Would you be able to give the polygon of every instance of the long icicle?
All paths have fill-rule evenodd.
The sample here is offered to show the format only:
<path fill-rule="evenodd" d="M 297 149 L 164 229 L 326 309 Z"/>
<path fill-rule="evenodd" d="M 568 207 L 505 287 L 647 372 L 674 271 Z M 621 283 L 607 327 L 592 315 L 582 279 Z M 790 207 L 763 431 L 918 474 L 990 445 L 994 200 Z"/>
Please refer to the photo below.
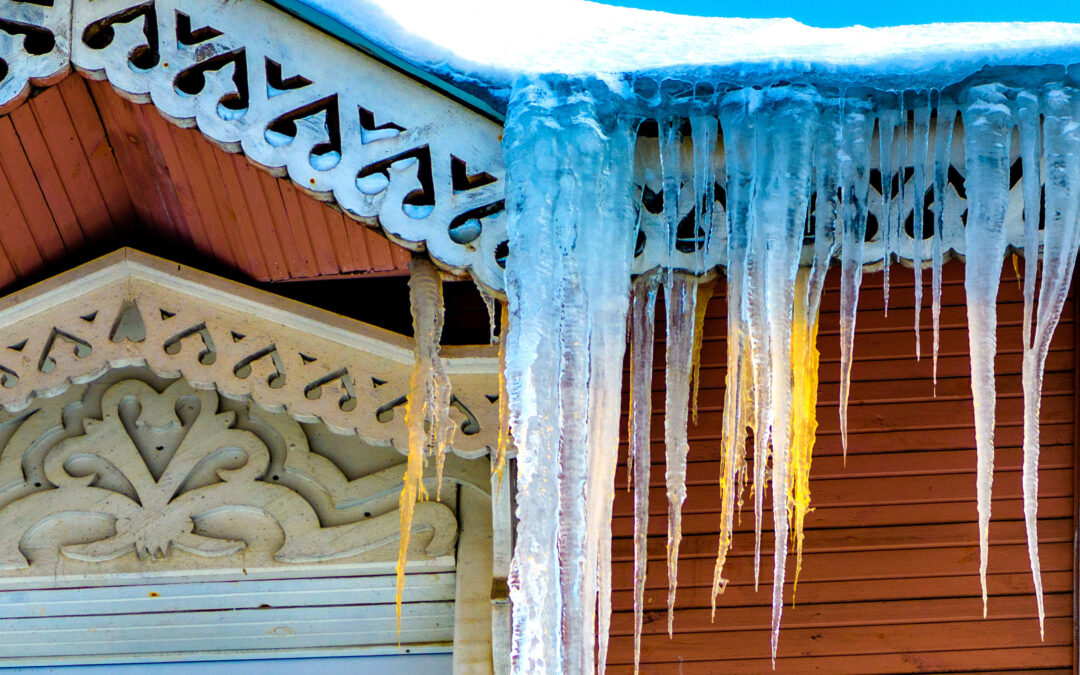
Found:
<path fill-rule="evenodd" d="M 752 209 L 753 221 L 764 233 L 766 263 L 762 280 L 766 285 L 766 312 L 768 316 L 768 357 L 771 362 L 771 400 L 774 407 L 772 442 L 772 509 L 774 532 L 771 647 L 774 666 L 778 647 L 788 542 L 788 486 L 791 434 L 792 384 L 791 338 L 795 299 L 795 285 L 810 197 L 810 160 L 813 155 L 814 129 L 820 109 L 818 96 L 794 88 L 788 89 L 766 90 L 763 108 L 769 128 L 789 130 L 783 134 L 758 134 L 755 143 L 757 162 L 755 172 L 760 193 Z"/>
<path fill-rule="evenodd" d="M 793 541 L 796 547 L 796 568 L 793 583 L 793 601 L 801 569 L 805 518 L 810 510 L 810 494 L 809 479 L 813 448 L 816 442 L 819 353 L 816 342 L 819 323 L 820 303 L 829 266 L 837 250 L 836 221 L 839 209 L 835 199 L 823 199 L 815 203 L 814 250 L 813 261 L 810 269 L 802 268 L 797 282 L 794 329 L 792 340 L 794 396 L 793 418 L 792 467 L 790 479 Z M 826 110 L 822 117 L 823 133 L 819 133 L 816 154 L 835 152 L 838 137 L 839 120 L 835 112 Z M 836 195 L 835 184 L 838 176 L 834 164 L 822 162 L 817 166 L 815 180 L 817 194 Z"/>
<path fill-rule="evenodd" d="M 879 169 L 881 180 L 881 217 L 879 223 L 883 252 L 883 315 L 888 316 L 890 288 L 890 272 L 893 253 L 893 243 L 894 231 L 892 210 L 896 207 L 893 200 L 892 187 L 895 174 L 895 148 L 897 140 L 896 130 L 899 118 L 897 111 L 890 108 L 880 110 L 878 115 L 879 137 Z M 898 210 L 902 210 L 901 203 Z"/>
<path fill-rule="evenodd" d="M 869 109 L 860 107 L 855 101 L 843 102 L 846 109 L 843 113 L 839 169 L 842 194 L 843 227 L 841 233 L 841 363 L 839 413 L 843 456 L 845 463 L 848 444 L 848 405 L 859 292 L 861 286 L 867 222 L 867 207 L 870 155 L 870 143 L 874 119 Z"/>
<path fill-rule="evenodd" d="M 401 606 L 405 580 L 405 569 L 411 534 L 412 520 L 416 501 L 428 498 L 422 481 L 425 456 L 435 456 L 437 494 L 441 498 L 442 468 L 446 450 L 451 443 L 454 427 L 449 415 L 451 396 L 450 381 L 439 355 L 439 348 L 444 320 L 442 282 L 433 264 L 425 258 L 413 257 L 409 264 L 409 290 L 414 332 L 414 363 L 405 415 L 409 438 L 409 449 L 402 491 L 399 498 L 400 534 L 395 603 L 397 630 L 400 635 Z"/>
<path fill-rule="evenodd" d="M 933 333 L 932 356 L 932 387 L 936 398 L 936 390 L 940 341 L 940 325 L 942 278 L 945 199 L 948 174 L 951 158 L 953 127 L 956 110 L 952 105 L 942 100 L 939 94 L 934 145 L 934 202 L 934 224 L 931 255 L 932 265 L 932 315 Z"/>
<path fill-rule="evenodd" d="M 1023 479 L 1024 506 L 1028 547 L 1040 624 L 1040 634 L 1044 635 L 1043 591 L 1038 550 L 1037 517 L 1038 471 L 1040 444 L 1039 416 L 1044 368 L 1050 342 L 1060 318 L 1074 272 L 1080 237 L 1080 138 L 1075 121 L 1080 111 L 1080 92 L 1070 86 L 1048 90 L 1044 96 L 1044 119 L 1046 174 L 1046 217 L 1043 247 L 1043 271 L 1033 343 L 1030 347 L 1025 343 L 1023 374 L 1024 392 L 1024 456 Z M 1037 174 L 1031 192 L 1037 193 Z M 1021 145 L 1026 145 L 1022 129 Z"/>
<path fill-rule="evenodd" d="M 667 561 L 668 577 L 668 635 L 672 636 L 681 532 L 682 506 L 686 498 L 686 473 L 688 449 L 687 426 L 689 413 L 690 377 L 692 362 L 697 294 L 697 280 L 691 277 L 680 274 L 665 284 L 666 325 L 667 329 L 665 383 L 666 399 L 665 410 L 666 486 L 668 502 Z"/>
<path fill-rule="evenodd" d="M 921 360 L 921 316 L 923 301 L 923 249 L 925 230 L 924 216 L 927 187 L 926 172 L 929 141 L 929 103 L 925 106 L 917 105 L 913 108 L 914 125 L 911 140 L 913 149 L 914 193 L 912 201 L 913 218 L 912 264 L 914 276 L 914 329 L 916 340 L 915 351 L 917 360 Z"/>
<path fill-rule="evenodd" d="M 1040 448 L 1039 409 L 1041 405 L 1041 374 L 1045 361 L 1039 358 L 1032 344 L 1032 324 L 1034 313 L 1036 279 L 1038 272 L 1041 199 L 1041 106 L 1037 93 L 1024 92 L 1016 98 L 1022 169 L 1022 189 L 1024 200 L 1024 237 L 1025 266 L 1022 289 L 1024 301 L 1022 335 L 1024 356 L 1022 381 L 1024 390 L 1024 457 L 1022 482 L 1024 492 L 1025 522 L 1030 565 L 1035 587 L 1041 635 L 1044 635 L 1044 612 L 1042 592 L 1041 566 L 1038 551 L 1037 516 L 1038 467 Z M 1038 370 L 1038 380 L 1032 380 L 1032 376 Z M 1052 119 L 1050 126 L 1053 131 L 1057 130 Z"/>
<path fill-rule="evenodd" d="M 987 594 L 986 577 L 994 459 L 994 437 L 996 398 L 994 367 L 996 352 L 996 303 L 1005 251 L 1005 220 L 1009 193 L 1011 112 L 1001 85 L 980 85 L 969 89 L 964 113 L 967 196 L 969 207 L 965 238 L 966 265 L 965 281 L 977 452 L 977 490 L 980 554 L 980 574 L 984 618 L 987 612 Z"/>
<path fill-rule="evenodd" d="M 605 269 L 610 263 L 610 253 L 603 247 L 594 245 L 586 253 L 586 265 L 591 274 L 587 281 L 592 329 L 589 336 L 589 444 L 590 465 L 587 486 L 587 516 L 588 546 L 595 554 L 595 569 L 598 646 L 597 652 L 598 674 L 603 675 L 606 667 L 610 633 L 612 586 L 612 517 L 618 456 L 624 357 L 631 285 L 629 278 L 635 228 L 628 226 L 633 220 L 631 193 L 637 120 L 619 117 L 605 126 L 606 141 L 596 188 L 598 195 L 591 209 L 585 208 L 586 222 L 605 222 L 599 233 L 600 240 L 622 252 L 615 276 Z M 586 586 L 586 601 L 593 601 Z"/>
<path fill-rule="evenodd" d="M 749 209 L 752 185 L 752 135 L 750 131 L 751 119 L 745 114 L 747 103 L 740 96 L 729 96 L 721 108 L 721 125 L 725 134 L 727 215 L 726 222 L 728 251 L 726 272 L 727 326 L 727 366 L 721 449 L 721 522 L 711 596 L 712 617 L 715 617 L 716 599 L 727 585 L 723 572 L 728 552 L 732 546 L 735 510 L 742 504 L 742 491 L 746 468 L 745 450 L 746 428 L 754 425 L 755 406 L 752 357 L 746 316 L 747 262 L 749 239 Z M 760 532 L 760 527 L 756 531 L 756 547 L 759 552 Z M 759 559 L 755 556 L 755 571 Z"/>
<path fill-rule="evenodd" d="M 658 273 L 640 276 L 635 282 L 632 297 L 630 380 L 629 454 L 632 459 L 632 478 L 634 489 L 634 652 L 635 674 L 639 670 L 645 587 L 648 558 L 647 552 L 649 495 L 651 472 L 651 443 L 650 436 L 652 405 L 652 377 L 654 348 L 655 304 L 659 280 Z"/>

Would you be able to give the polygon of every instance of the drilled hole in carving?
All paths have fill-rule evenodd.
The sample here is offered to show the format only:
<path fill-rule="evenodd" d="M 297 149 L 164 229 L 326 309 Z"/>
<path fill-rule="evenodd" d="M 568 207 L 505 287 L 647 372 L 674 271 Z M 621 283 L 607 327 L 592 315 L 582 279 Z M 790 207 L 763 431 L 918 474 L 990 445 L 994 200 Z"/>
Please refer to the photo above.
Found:
<path fill-rule="evenodd" d="M 509 241 L 504 241 L 496 246 L 495 253 L 495 263 L 501 268 L 506 268 L 506 261 L 509 254 Z"/>

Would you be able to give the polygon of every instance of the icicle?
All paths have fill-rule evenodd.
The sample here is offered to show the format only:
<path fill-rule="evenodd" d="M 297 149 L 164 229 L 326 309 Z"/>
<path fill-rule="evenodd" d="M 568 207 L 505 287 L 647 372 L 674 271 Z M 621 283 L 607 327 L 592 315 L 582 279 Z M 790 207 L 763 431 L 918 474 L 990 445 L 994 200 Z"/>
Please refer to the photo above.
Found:
<path fill-rule="evenodd" d="M 690 388 L 697 294 L 697 279 L 683 275 L 676 275 L 673 281 L 665 283 L 666 325 L 667 323 L 665 386 L 666 395 L 665 414 L 666 483 L 668 502 L 667 565 L 668 569 L 668 635 L 672 635 L 679 549 L 681 538 L 681 522 L 682 506 L 686 498 L 686 470 L 688 449 L 687 430 Z"/>
<path fill-rule="evenodd" d="M 397 565 L 396 606 L 397 626 L 400 633 L 400 612 L 405 580 L 405 569 L 415 502 L 428 497 L 422 481 L 425 456 L 431 455 L 435 457 L 437 498 L 441 499 L 442 472 L 446 449 L 451 443 L 454 427 L 449 415 L 451 396 L 450 381 L 438 353 L 444 319 L 442 283 L 433 264 L 425 258 L 415 257 L 409 263 L 409 284 L 414 333 L 415 357 L 405 415 L 409 438 L 409 450 L 403 488 L 399 499 L 400 521 L 400 541 Z"/>
<path fill-rule="evenodd" d="M 635 674 L 639 669 L 647 562 L 648 516 L 651 469 L 651 447 L 650 434 L 655 315 L 655 306 L 659 277 L 655 273 L 639 277 L 634 283 L 631 328 L 631 382 L 629 433 L 634 492 L 634 654 Z"/>
<path fill-rule="evenodd" d="M 604 663 L 610 614 L 610 521 L 618 443 L 621 367 L 625 343 L 633 246 L 632 175 L 633 121 L 599 115 L 593 92 L 607 87 L 594 81 L 578 82 L 552 77 L 520 83 L 512 94 L 503 145 L 507 164 L 507 204 L 510 247 L 506 276 L 510 313 L 506 368 L 512 428 L 518 453 L 517 536 L 511 590 L 513 609 L 512 673 L 592 672 L 596 655 Z M 596 624 L 601 635 L 598 651 L 594 651 Z"/>
<path fill-rule="evenodd" d="M 841 236 L 841 366 L 839 412 L 844 461 L 847 453 L 848 403 L 859 290 L 862 278 L 864 242 L 866 234 L 870 144 L 874 121 L 868 105 L 861 105 L 855 101 L 843 101 L 847 110 L 843 111 L 841 150 L 839 156 L 843 209 L 843 226 Z"/>
<path fill-rule="evenodd" d="M 980 577 L 985 617 L 987 609 L 986 577 L 994 454 L 994 433 L 996 398 L 994 371 L 996 348 L 996 302 L 1005 250 L 1005 233 L 1004 224 L 1009 195 L 1009 158 L 1011 114 L 1001 85 L 979 85 L 967 91 L 968 100 L 964 113 L 967 193 L 969 206 L 965 238 L 966 263 L 965 284 L 971 364 L 971 382 L 974 404 L 978 464 L 977 472 L 980 554 Z"/>
<path fill-rule="evenodd" d="M 1043 592 L 1038 551 L 1037 518 L 1038 466 L 1040 446 L 1039 414 L 1045 361 L 1053 333 L 1059 321 L 1074 271 L 1080 238 L 1080 133 L 1075 122 L 1080 114 L 1080 92 L 1070 87 L 1060 87 L 1047 90 L 1043 103 L 1046 175 L 1046 216 L 1043 234 L 1043 268 L 1033 342 L 1025 345 L 1023 372 L 1024 396 L 1024 449 L 1023 490 L 1028 549 L 1035 588 L 1041 635 L 1044 630 Z M 1034 184 L 1030 189 L 1025 185 L 1025 194 L 1039 195 L 1038 172 L 1033 172 Z M 1021 127 L 1021 146 L 1035 146 L 1038 137 L 1027 140 Z M 1024 126 L 1037 132 L 1037 112 L 1031 112 L 1032 123 Z M 1030 211 L 1037 214 L 1037 200 Z M 1037 226 L 1038 220 L 1032 216 L 1029 221 Z M 1024 180 L 1028 179 L 1026 161 Z M 1025 278 L 1025 297 L 1028 292 Z"/>
<path fill-rule="evenodd" d="M 497 316 L 496 299 L 482 287 L 476 286 L 485 305 L 489 321 L 489 344 L 495 344 L 497 340 L 497 329 L 496 322 Z"/>
<path fill-rule="evenodd" d="M 927 187 L 926 178 L 926 170 L 929 141 L 929 119 L 930 113 L 928 101 L 926 106 L 918 106 L 914 108 L 914 127 L 912 136 L 914 171 L 914 194 L 912 202 L 913 222 L 912 264 L 914 275 L 914 328 L 916 339 L 915 352 L 917 361 L 921 359 L 921 318 L 923 291 L 923 270 L 924 216 Z"/>
<path fill-rule="evenodd" d="M 879 132 L 879 170 L 881 178 L 881 193 L 882 197 L 880 226 L 883 251 L 883 300 L 884 316 L 888 316 L 890 280 L 893 244 L 892 185 L 895 172 L 894 162 L 896 155 L 894 151 L 897 137 L 896 132 L 899 117 L 897 110 L 885 109 L 879 112 L 878 120 Z M 898 210 L 902 211 L 902 201 Z"/>
<path fill-rule="evenodd" d="M 938 359 L 940 343 L 940 323 L 943 255 L 943 245 L 945 194 L 950 163 L 953 127 L 956 112 L 954 107 L 942 100 L 939 94 L 934 146 L 934 225 L 931 256 L 932 264 L 932 314 L 933 334 L 932 357 L 932 387 L 936 398 Z"/>
<path fill-rule="evenodd" d="M 697 295 L 694 322 L 694 338 L 692 352 L 692 360 L 691 379 L 692 385 L 691 408 L 691 416 L 694 424 L 697 425 L 698 415 L 698 397 L 700 385 L 700 364 L 701 352 L 704 335 L 704 327 L 708 304 L 714 294 L 716 285 L 715 281 L 697 284 Z"/>
<path fill-rule="evenodd" d="M 498 476 L 497 485 L 501 488 L 508 452 L 511 444 L 510 427 L 509 395 L 507 391 L 506 372 L 506 338 L 509 319 L 508 306 L 503 303 L 501 313 L 501 329 L 499 340 L 499 434 L 494 465 L 494 473 Z"/>
<path fill-rule="evenodd" d="M 705 270 L 705 261 L 711 244 L 713 229 L 713 217 L 715 198 L 714 192 L 716 180 L 714 166 L 714 157 L 717 141 L 718 119 L 712 114 L 695 114 L 690 119 L 692 132 L 694 175 L 694 188 L 695 240 L 701 239 L 697 248 L 699 269 Z"/>
<path fill-rule="evenodd" d="M 801 569 L 805 517 L 810 509 L 809 476 L 817 425 L 816 414 L 819 354 L 816 345 L 818 324 L 816 310 L 818 305 L 814 300 L 810 281 L 813 271 L 804 267 L 799 269 L 795 290 L 795 300 L 791 344 L 793 371 L 792 439 L 788 489 L 789 519 L 796 550 L 796 567 L 793 586 L 793 599 Z"/>
<path fill-rule="evenodd" d="M 796 551 L 796 567 L 793 586 L 793 600 L 801 570 L 805 516 L 810 510 L 809 477 L 817 427 L 816 412 L 818 384 L 819 354 L 816 341 L 819 324 L 820 303 L 828 269 L 837 249 L 836 226 L 837 205 L 835 199 L 822 201 L 815 219 L 813 263 L 808 270 L 803 268 L 797 281 L 795 311 L 792 340 L 794 406 L 792 423 L 793 433 L 790 484 L 791 523 Z M 834 110 L 822 115 L 822 130 L 818 137 L 817 155 L 835 152 L 839 123 Z M 833 162 L 822 162 L 817 170 L 816 183 L 818 194 L 836 195 L 837 168 Z"/>
<path fill-rule="evenodd" d="M 715 618 L 716 599 L 726 586 L 723 570 L 728 552 L 732 544 L 735 510 L 742 505 L 742 490 L 746 470 L 745 447 L 747 426 L 753 426 L 755 409 L 752 358 L 746 321 L 747 261 L 749 230 L 749 211 L 753 177 L 752 116 L 747 114 L 749 103 L 744 94 L 729 94 L 721 108 L 721 123 L 725 135 L 727 216 L 726 220 L 728 251 L 726 272 L 727 326 L 727 367 L 723 419 L 721 457 L 721 521 L 711 597 L 712 614 Z M 755 496 L 764 490 L 755 488 Z M 760 542 L 760 527 L 756 535 Z"/>
<path fill-rule="evenodd" d="M 756 591 L 760 577 L 760 554 L 766 470 L 772 425 L 771 382 L 771 360 L 769 356 L 769 318 L 766 305 L 766 266 L 768 249 L 763 225 L 759 227 L 755 223 L 762 222 L 755 210 L 761 206 L 756 192 L 768 183 L 766 173 L 757 166 L 764 160 L 757 146 L 767 142 L 769 134 L 759 129 L 763 91 L 750 89 L 734 91 L 726 95 L 721 104 L 720 118 L 725 140 L 728 168 L 729 228 L 734 228 L 730 234 L 729 275 L 733 264 L 743 277 L 743 296 L 740 318 L 750 356 L 754 398 L 754 441 L 752 491 L 754 500 L 755 530 L 754 578 Z M 735 241 L 738 237 L 746 241 L 745 254 L 740 260 Z"/>

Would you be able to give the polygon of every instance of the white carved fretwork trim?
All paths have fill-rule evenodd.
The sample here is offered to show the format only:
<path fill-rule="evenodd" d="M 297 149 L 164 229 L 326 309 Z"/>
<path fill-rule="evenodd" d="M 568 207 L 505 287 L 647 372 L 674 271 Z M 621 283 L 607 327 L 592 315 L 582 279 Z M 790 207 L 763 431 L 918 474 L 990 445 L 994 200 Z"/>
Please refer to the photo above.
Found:
<path fill-rule="evenodd" d="M 502 269 L 496 259 L 498 246 L 506 240 L 503 218 L 501 130 L 498 124 L 259 0 L 0 0 L 0 115 L 22 102 L 32 84 L 42 86 L 58 80 L 73 66 L 91 78 L 107 79 L 120 94 L 139 103 L 152 102 L 166 118 L 183 127 L 198 127 L 207 138 L 230 152 L 242 152 L 254 163 L 281 177 L 286 175 L 316 198 L 334 202 L 355 219 L 380 226 L 392 239 L 416 250 L 425 249 L 448 270 L 468 272 L 491 289 L 502 288 Z"/>
<path fill-rule="evenodd" d="M 195 388 L 214 389 L 230 399 L 250 400 L 267 411 L 286 411 L 301 422 L 322 422 L 337 433 L 356 434 L 368 442 L 408 451 L 403 409 L 413 362 L 412 342 L 406 337 L 146 255 L 125 249 L 0 300 L 0 405 L 10 411 L 23 410 L 37 398 L 60 395 L 73 383 L 90 382 L 111 367 L 145 365 L 162 377 L 183 377 Z M 498 358 L 493 347 L 444 347 L 443 354 L 453 387 L 451 416 L 457 422 L 452 451 L 466 458 L 487 454 L 496 445 L 498 433 Z"/>

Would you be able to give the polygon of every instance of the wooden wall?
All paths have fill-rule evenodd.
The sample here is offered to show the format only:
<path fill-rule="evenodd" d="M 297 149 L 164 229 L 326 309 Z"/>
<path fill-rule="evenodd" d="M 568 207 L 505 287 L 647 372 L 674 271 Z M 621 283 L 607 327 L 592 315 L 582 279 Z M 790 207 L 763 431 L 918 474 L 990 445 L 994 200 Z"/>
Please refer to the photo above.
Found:
<path fill-rule="evenodd" d="M 0 116 L 0 214 L 4 235 L 0 241 L 0 293 L 32 282 L 125 245 L 242 279 L 264 281 L 404 273 L 410 254 L 381 235 L 299 190 L 288 180 L 274 178 L 239 155 L 223 152 L 194 129 L 181 129 L 164 120 L 152 106 L 132 104 L 115 93 L 109 84 L 72 75 L 56 86 L 43 90 L 8 115 Z"/>
<path fill-rule="evenodd" d="M 923 360 L 914 361 L 912 272 L 895 266 L 889 315 L 882 314 L 881 274 L 866 275 L 861 293 L 851 398 L 849 454 L 843 465 L 838 428 L 839 334 L 839 274 L 831 275 L 823 301 L 818 442 L 814 452 L 811 483 L 813 512 L 806 519 L 805 559 L 794 607 L 788 583 L 776 672 L 852 673 L 1072 669 L 1077 647 L 1073 642 L 1075 434 L 1074 303 L 1068 302 L 1048 360 L 1043 404 L 1039 526 L 1046 601 L 1046 637 L 1041 642 L 1026 551 L 1021 498 L 1021 296 L 1010 264 L 1004 273 L 999 306 L 998 408 L 997 451 L 989 567 L 989 618 L 983 620 L 979 586 L 974 442 L 962 264 L 946 265 L 937 399 L 931 384 L 929 309 L 923 309 Z M 771 513 L 766 512 L 762 589 L 752 588 L 753 510 L 745 507 L 725 573 L 732 582 L 719 600 L 715 623 L 709 621 L 709 600 L 719 521 L 717 452 L 723 399 L 726 303 L 721 294 L 710 303 L 702 359 L 701 417 L 691 431 L 689 495 L 685 506 L 674 639 L 666 637 L 665 501 L 663 467 L 663 325 L 657 327 L 648 580 L 642 658 L 644 673 L 770 672 Z M 623 465 L 618 473 L 614 528 L 615 595 L 609 672 L 626 673 L 632 663 L 632 502 Z M 794 572 L 794 556 L 788 559 L 788 580 Z"/>

